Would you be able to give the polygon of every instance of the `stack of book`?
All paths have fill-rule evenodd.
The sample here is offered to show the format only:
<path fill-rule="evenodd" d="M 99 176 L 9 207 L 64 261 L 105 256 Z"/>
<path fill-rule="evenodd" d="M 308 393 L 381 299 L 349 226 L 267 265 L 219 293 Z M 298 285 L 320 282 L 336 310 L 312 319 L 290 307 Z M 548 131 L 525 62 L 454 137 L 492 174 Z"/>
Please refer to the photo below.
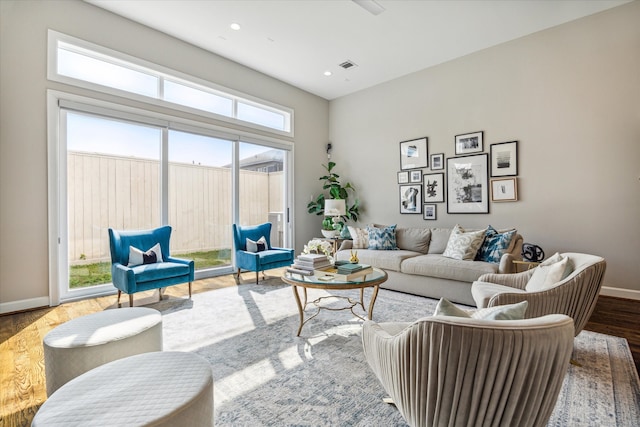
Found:
<path fill-rule="evenodd" d="M 294 261 L 294 262 L 288 270 L 289 272 L 298 274 L 309 275 L 313 275 L 314 271 L 332 266 L 331 261 L 326 255 L 322 254 L 300 254 Z"/>
<path fill-rule="evenodd" d="M 347 264 L 337 265 L 337 272 L 338 274 L 349 275 L 364 269 L 365 267 L 369 267 L 362 264 L 353 264 L 351 263 Z"/>
<path fill-rule="evenodd" d="M 373 273 L 373 269 L 370 265 L 362 264 L 353 264 L 350 263 L 346 264 L 337 264 L 332 267 L 321 269 L 317 269 L 314 275 L 322 280 L 328 280 L 333 279 L 341 281 L 352 281 L 361 277 L 365 277 L 369 274 Z"/>

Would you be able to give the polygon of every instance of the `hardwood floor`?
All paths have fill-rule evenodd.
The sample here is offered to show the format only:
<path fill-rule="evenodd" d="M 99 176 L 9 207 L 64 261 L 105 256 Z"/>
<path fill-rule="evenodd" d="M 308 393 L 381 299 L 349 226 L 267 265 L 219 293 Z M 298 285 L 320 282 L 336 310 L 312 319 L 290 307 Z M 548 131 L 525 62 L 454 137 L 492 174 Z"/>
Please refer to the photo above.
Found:
<path fill-rule="evenodd" d="M 0 427 L 9 427 L 28 426 L 40 405 L 45 401 L 46 392 L 42 342 L 45 335 L 56 326 L 75 317 L 115 307 L 116 296 L 108 296 L 64 304 L 57 307 L 39 309 L 15 314 L 0 316 Z M 609 297 L 600 297 L 586 330 L 624 337 L 628 340 L 635 362 L 636 368 L 640 373 L 640 301 L 628 300 Z M 193 283 L 193 294 L 231 286 L 235 286 L 236 282 L 232 276 L 223 276 L 216 278 L 200 280 Z M 164 298 L 185 298 L 188 294 L 186 285 L 168 287 L 164 293 Z M 158 293 L 149 291 L 135 295 L 135 305 L 140 306 L 157 301 Z M 244 273 L 242 283 L 253 283 L 254 273 Z M 281 274 L 281 271 L 273 270 L 268 276 Z"/>

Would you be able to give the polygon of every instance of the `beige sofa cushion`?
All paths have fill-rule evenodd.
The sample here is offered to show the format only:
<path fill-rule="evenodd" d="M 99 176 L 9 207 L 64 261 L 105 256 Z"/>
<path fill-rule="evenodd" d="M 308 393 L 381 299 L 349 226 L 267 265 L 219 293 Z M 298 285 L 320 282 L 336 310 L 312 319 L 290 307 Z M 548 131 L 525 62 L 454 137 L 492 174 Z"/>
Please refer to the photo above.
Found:
<path fill-rule="evenodd" d="M 466 261 L 447 258 L 441 255 L 433 254 L 427 254 L 406 259 L 402 264 L 401 272 L 403 273 L 442 278 L 447 279 L 461 281 L 470 283 L 478 279 L 482 274 L 489 273 L 497 273 L 498 269 L 498 265 L 479 261 Z"/>
<path fill-rule="evenodd" d="M 428 251 L 428 254 L 441 254 L 445 251 L 452 229 L 446 228 L 430 228 L 431 238 Z"/>
<path fill-rule="evenodd" d="M 353 249 L 354 252 L 357 251 L 357 256 L 360 264 L 368 264 L 381 269 L 396 271 L 400 272 L 400 266 L 404 260 L 421 254 L 417 252 L 404 250 L 395 250 L 391 251 L 381 250 L 357 249 Z M 348 260 L 350 256 L 350 251 L 341 251 L 336 254 L 338 260 Z"/>
<path fill-rule="evenodd" d="M 396 228 L 396 244 L 399 249 L 408 250 L 418 252 L 425 254 L 428 252 L 431 238 L 431 230 L 427 228 Z"/>

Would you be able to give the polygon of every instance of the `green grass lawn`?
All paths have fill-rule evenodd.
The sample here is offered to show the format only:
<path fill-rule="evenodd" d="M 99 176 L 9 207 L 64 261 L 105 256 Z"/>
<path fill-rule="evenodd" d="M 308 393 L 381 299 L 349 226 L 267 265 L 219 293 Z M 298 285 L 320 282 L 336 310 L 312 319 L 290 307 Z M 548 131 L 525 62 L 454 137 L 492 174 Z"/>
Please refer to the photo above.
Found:
<path fill-rule="evenodd" d="M 69 288 L 79 288 L 102 284 L 111 282 L 111 262 L 101 262 L 92 264 L 74 266 L 70 266 Z M 195 263 L 195 270 L 210 268 L 222 265 L 228 265 L 231 261 L 231 256 L 230 249 L 217 250 L 204 252 L 195 252 L 177 255 L 178 258 L 193 259 Z"/>

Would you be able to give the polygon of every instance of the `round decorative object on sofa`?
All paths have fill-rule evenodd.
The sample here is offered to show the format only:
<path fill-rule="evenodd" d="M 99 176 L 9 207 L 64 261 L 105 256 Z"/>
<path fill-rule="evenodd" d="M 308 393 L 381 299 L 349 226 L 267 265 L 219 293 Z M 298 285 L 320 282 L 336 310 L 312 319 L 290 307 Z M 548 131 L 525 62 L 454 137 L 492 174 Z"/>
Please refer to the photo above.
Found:
<path fill-rule="evenodd" d="M 192 353 L 182 352 L 150 352 L 120 359 L 98 367 L 79 376 L 58 389 L 38 410 L 31 425 L 35 427 L 56 425 L 73 426 L 146 426 L 165 427 L 174 426 L 213 427 L 213 379 L 211 365 L 203 358 Z"/>
<path fill-rule="evenodd" d="M 539 262 L 543 260 L 545 255 L 541 247 L 534 244 L 528 243 L 523 243 L 522 250 L 522 255 L 524 260 L 530 262 Z"/>
<path fill-rule="evenodd" d="M 96 367 L 112 361 L 137 354 L 162 350 L 162 317 L 159 311 L 150 308 L 135 307 L 124 309 L 113 309 L 95 313 L 73 319 L 56 327 L 47 334 L 43 339 L 47 395 L 51 396 L 57 389 L 76 377 Z"/>

